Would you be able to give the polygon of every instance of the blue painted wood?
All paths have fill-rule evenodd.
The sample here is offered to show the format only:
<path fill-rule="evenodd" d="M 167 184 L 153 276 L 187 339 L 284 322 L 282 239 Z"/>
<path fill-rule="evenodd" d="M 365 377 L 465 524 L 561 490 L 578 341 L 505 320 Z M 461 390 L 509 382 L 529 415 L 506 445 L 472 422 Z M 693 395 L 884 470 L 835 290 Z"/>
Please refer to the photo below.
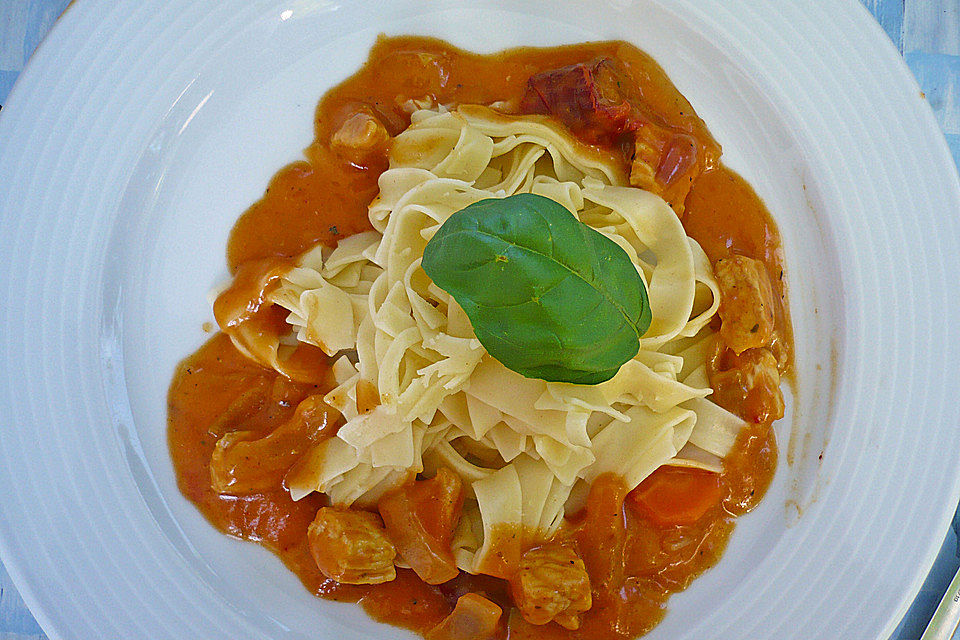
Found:
<path fill-rule="evenodd" d="M 904 10 L 902 48 L 906 60 L 927 98 L 945 135 L 955 160 L 960 168 L 960 0 L 939 0 L 931 2 L 907 2 Z"/>
<path fill-rule="evenodd" d="M 902 53 L 903 31 L 903 24 L 905 8 L 905 0 L 861 0 L 862 4 L 872 13 L 896 46 Z"/>
<path fill-rule="evenodd" d="M 2 105 L 20 72 L 19 71 L 5 70 L 0 70 L 0 105 Z"/>
<path fill-rule="evenodd" d="M 906 51 L 905 58 L 927 98 L 947 139 L 955 160 L 960 168 L 960 56 L 928 51 Z M 936 45 L 945 49 L 952 48 L 952 42 L 941 39 Z M 956 40 L 960 40 L 959 32 Z"/>
<path fill-rule="evenodd" d="M 40 42 L 72 0 L 0 0 L 0 105 L 2 105 L 13 86 L 15 80 Z"/>
<path fill-rule="evenodd" d="M 960 0 L 860 0 L 875 17 L 906 60 L 926 95 L 951 148 L 955 159 L 960 167 Z M 4 102 L 20 72 L 39 43 L 71 0 L 0 0 L 0 106 Z M 936 562 L 913 605 L 890 640 L 917 640 L 960 563 L 957 533 L 960 529 L 960 509 L 952 527 L 947 533 Z M 0 640 L 47 640 L 19 596 L 9 577 L 0 564 Z M 960 632 L 953 639 L 960 640 Z"/>
<path fill-rule="evenodd" d="M 6 640 L 3 634 L 15 634 L 24 638 L 43 638 L 42 631 L 23 602 L 5 570 L 0 565 L 0 640 Z"/>
<path fill-rule="evenodd" d="M 907 2 L 904 10 L 902 52 L 909 53 L 913 51 L 960 56 L 960 3 L 956 0 L 939 0 L 930 2 Z"/>

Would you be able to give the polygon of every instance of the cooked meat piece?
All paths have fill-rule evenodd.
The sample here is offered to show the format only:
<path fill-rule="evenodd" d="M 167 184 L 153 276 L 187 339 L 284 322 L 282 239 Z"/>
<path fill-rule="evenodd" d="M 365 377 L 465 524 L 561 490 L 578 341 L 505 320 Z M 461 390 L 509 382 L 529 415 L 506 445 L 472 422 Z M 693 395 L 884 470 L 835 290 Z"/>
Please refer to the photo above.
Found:
<path fill-rule="evenodd" d="M 611 58 L 598 58 L 590 62 L 572 65 L 534 75 L 529 79 L 526 92 L 521 102 L 521 111 L 528 113 L 540 113 L 554 116 L 581 138 L 591 143 L 614 143 L 619 134 L 636 128 L 638 116 L 631 100 L 635 91 L 631 80 L 619 62 Z"/>
<path fill-rule="evenodd" d="M 210 464 L 211 487 L 220 494 L 245 495 L 281 490 L 283 477 L 309 447 L 332 434 L 335 421 L 328 406 L 319 394 L 307 397 L 298 406 L 292 418 L 265 437 L 257 438 L 254 433 L 246 431 L 235 431 L 226 434 L 219 439 L 212 454 Z"/>
<path fill-rule="evenodd" d="M 375 152 L 384 150 L 390 138 L 390 134 L 379 118 L 365 110 L 360 110 L 347 117 L 339 129 L 333 133 L 330 143 L 331 150 L 346 161 L 358 166 L 365 166 L 370 156 Z"/>
<path fill-rule="evenodd" d="M 629 180 L 631 185 L 649 191 L 655 191 L 659 188 L 656 181 L 657 168 L 660 161 L 660 149 L 665 141 L 658 134 L 663 130 L 653 127 L 641 127 L 636 131 Z"/>
<path fill-rule="evenodd" d="M 582 517 L 574 532 L 580 554 L 597 591 L 609 593 L 624 579 L 624 566 L 620 559 L 625 555 L 628 538 L 625 500 L 628 493 L 627 487 L 620 477 L 612 473 L 606 473 L 595 479 L 591 484 Z"/>
<path fill-rule="evenodd" d="M 269 383 L 263 382 L 245 390 L 219 415 L 213 423 L 208 426 L 207 431 L 210 435 L 220 437 L 236 430 L 245 417 L 256 413 L 262 408 L 269 394 Z"/>
<path fill-rule="evenodd" d="M 388 533 L 396 545 L 399 553 L 423 581 L 429 584 L 441 584 L 457 576 L 459 572 L 451 548 L 452 535 L 460 516 L 463 500 L 462 482 L 455 473 L 442 467 L 433 479 L 416 481 L 386 495 L 380 500 L 379 509 Z"/>
<path fill-rule="evenodd" d="M 782 417 L 784 413 L 784 402 L 780 386 L 780 378 L 777 360 L 768 348 L 754 348 L 736 355 L 731 349 L 724 349 L 716 356 L 708 361 L 708 373 L 711 386 L 714 391 L 712 399 L 723 407 L 735 413 L 745 420 L 757 423 L 768 423 Z"/>
<path fill-rule="evenodd" d="M 692 184 L 692 179 L 688 174 L 697 167 L 698 159 L 698 142 L 693 136 L 681 133 L 674 133 L 668 139 L 666 144 L 661 149 L 656 175 L 657 182 L 665 188 L 670 188 L 683 178 L 688 177 L 687 181 Z M 689 191 L 689 184 L 686 190 Z"/>
<path fill-rule="evenodd" d="M 540 626 L 553 621 L 568 629 L 578 629 L 580 624 L 579 614 L 589 610 L 592 604 L 590 581 L 583 561 L 572 547 L 555 542 L 529 550 L 522 557 L 518 570 L 510 582 L 513 599 L 526 621 Z"/>
<path fill-rule="evenodd" d="M 502 612 L 500 607 L 486 598 L 474 593 L 467 593 L 458 599 L 454 609 L 444 620 L 425 635 L 425 640 L 489 640 L 494 637 Z"/>
<path fill-rule="evenodd" d="M 633 153 L 631 158 L 630 185 L 656 193 L 665 199 L 680 216 L 683 212 L 685 200 L 696 178 L 702 171 L 700 143 L 693 136 L 683 133 L 677 133 L 650 122 L 641 122 L 634 131 Z"/>
<path fill-rule="evenodd" d="M 349 584 L 377 584 L 394 580 L 396 576 L 394 561 L 396 549 L 386 534 L 379 515 L 364 511 L 323 507 L 318 512 L 307 533 L 309 547 L 315 562 L 324 575 L 339 582 Z"/>
<path fill-rule="evenodd" d="M 666 189 L 675 184 L 679 179 L 697 168 L 698 150 L 698 142 L 694 137 L 688 134 L 674 132 L 649 122 L 643 122 L 636 127 L 630 177 L 631 185 L 650 190 Z"/>
<path fill-rule="evenodd" d="M 753 348 L 770 346 L 775 328 L 775 299 L 766 268 L 761 261 L 744 256 L 736 255 L 716 261 L 715 273 L 721 292 L 719 312 L 722 322 L 719 334 L 724 343 L 737 354 Z"/>
<path fill-rule="evenodd" d="M 530 79 L 520 107 L 523 112 L 549 114 L 559 119 L 578 136 L 589 143 L 619 146 L 626 145 L 626 153 L 631 164 L 630 181 L 632 185 L 661 195 L 681 214 L 685 198 L 695 178 L 702 170 L 704 161 L 700 143 L 693 135 L 672 129 L 656 119 L 643 104 L 639 88 L 619 61 L 611 58 L 599 58 L 587 63 L 580 63 L 534 75 Z"/>

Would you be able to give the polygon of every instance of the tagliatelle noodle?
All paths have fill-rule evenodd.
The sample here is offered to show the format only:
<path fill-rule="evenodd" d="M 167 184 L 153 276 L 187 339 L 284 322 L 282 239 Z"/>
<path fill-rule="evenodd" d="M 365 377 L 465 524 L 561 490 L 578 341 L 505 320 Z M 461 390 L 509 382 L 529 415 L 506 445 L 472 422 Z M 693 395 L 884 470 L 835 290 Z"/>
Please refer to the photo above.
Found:
<path fill-rule="evenodd" d="M 485 107 L 463 106 L 454 111 L 421 110 L 413 114 L 411 126 L 393 141 L 389 169 L 379 177 L 380 194 L 368 209 L 373 230 L 343 239 L 335 249 L 318 247 L 302 255 L 269 299 L 289 310 L 288 321 L 297 340 L 315 345 L 337 359 L 332 370 L 337 386 L 324 397 L 346 420 L 337 435 L 313 447 L 286 479 L 294 500 L 316 491 L 326 493 L 334 504 L 372 506 L 383 494 L 419 473 L 446 466 L 462 477 L 468 494 L 452 546 L 459 567 L 467 572 L 501 573 L 493 551 L 503 554 L 497 531 L 517 527 L 526 542 L 550 536 L 562 525 L 565 513 L 582 502 L 586 486 L 601 473 L 619 473 L 631 489 L 662 464 L 718 469 L 719 459 L 728 453 L 744 422 L 710 401 L 704 366 L 714 336 L 708 325 L 719 305 L 719 289 L 704 251 L 686 235 L 675 213 L 659 196 L 628 186 L 620 166 L 541 116 L 506 116 Z M 524 378 L 490 357 L 474 335 L 467 316 L 450 295 L 434 285 L 420 267 L 424 247 L 447 217 L 476 201 L 523 192 L 548 196 L 624 249 L 647 287 L 653 319 L 637 355 L 604 384 L 586 386 Z"/>

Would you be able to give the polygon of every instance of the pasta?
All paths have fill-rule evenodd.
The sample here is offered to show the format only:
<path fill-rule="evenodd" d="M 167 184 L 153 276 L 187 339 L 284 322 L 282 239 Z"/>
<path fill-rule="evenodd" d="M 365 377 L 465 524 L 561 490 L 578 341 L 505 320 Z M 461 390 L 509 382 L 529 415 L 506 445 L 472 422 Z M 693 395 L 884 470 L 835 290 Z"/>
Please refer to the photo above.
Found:
<path fill-rule="evenodd" d="M 718 561 L 737 517 L 755 507 L 769 486 L 778 462 L 774 424 L 787 407 L 780 386 L 793 364 L 781 240 L 771 216 L 749 185 L 721 163 L 721 146 L 654 60 L 628 43 L 613 41 L 477 55 L 427 37 L 379 37 L 363 67 L 326 94 L 317 106 L 314 138 L 303 159 L 276 172 L 263 196 L 236 221 L 226 250 L 232 280 L 210 299 L 220 331 L 178 366 L 168 393 L 168 438 L 179 487 L 217 529 L 268 547 L 320 598 L 360 602 L 374 619 L 408 628 L 431 640 L 550 639 L 613 640 L 643 635 L 661 620 L 668 597 Z"/>
<path fill-rule="evenodd" d="M 676 214 L 660 196 L 629 186 L 621 168 L 581 143 L 549 119 L 539 116 L 506 116 L 485 107 L 462 106 L 454 110 L 423 109 L 413 113 L 411 126 L 393 140 L 389 168 L 379 178 L 380 193 L 368 211 L 374 230 L 345 238 L 334 249 L 318 246 L 302 255 L 270 294 L 270 301 L 290 311 L 287 320 L 297 341 L 314 345 L 336 359 L 333 369 L 336 387 L 323 398 L 345 418 L 337 435 L 314 446 L 286 479 L 293 499 L 322 491 L 338 506 L 373 506 L 384 493 L 426 470 L 447 467 L 459 475 L 469 489 L 452 546 L 460 570 L 501 575 L 492 553 L 498 529 L 518 526 L 528 540 L 547 539 L 580 502 L 589 483 L 607 471 L 620 475 L 631 490 L 662 464 L 713 470 L 729 451 L 744 421 L 706 399 L 711 394 L 704 368 L 715 333 L 707 326 L 719 307 L 719 287 L 701 246 L 686 234 Z M 452 213 L 482 199 L 503 197 L 517 193 L 534 193 L 552 199 L 623 248 L 647 286 L 653 319 L 637 354 L 608 382 L 586 386 L 524 378 L 487 355 L 455 299 L 432 283 L 420 267 L 424 246 Z M 272 366 L 275 355 L 251 354 Z"/>

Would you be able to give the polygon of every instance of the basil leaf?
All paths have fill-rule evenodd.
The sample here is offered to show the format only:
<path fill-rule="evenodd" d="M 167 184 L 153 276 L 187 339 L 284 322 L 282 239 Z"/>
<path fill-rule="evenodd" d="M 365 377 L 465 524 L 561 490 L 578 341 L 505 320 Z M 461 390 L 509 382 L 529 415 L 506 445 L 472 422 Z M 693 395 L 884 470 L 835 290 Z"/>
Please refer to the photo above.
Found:
<path fill-rule="evenodd" d="M 626 253 L 614 242 L 579 221 L 561 204 L 535 194 L 519 194 L 504 198 L 481 200 L 450 216 L 424 248 L 422 268 L 439 287 L 451 294 L 468 315 L 477 337 L 491 355 L 512 370 L 531 378 L 594 385 L 612 378 L 623 364 L 638 354 L 640 337 L 650 325 L 651 313 L 644 284 Z"/>

